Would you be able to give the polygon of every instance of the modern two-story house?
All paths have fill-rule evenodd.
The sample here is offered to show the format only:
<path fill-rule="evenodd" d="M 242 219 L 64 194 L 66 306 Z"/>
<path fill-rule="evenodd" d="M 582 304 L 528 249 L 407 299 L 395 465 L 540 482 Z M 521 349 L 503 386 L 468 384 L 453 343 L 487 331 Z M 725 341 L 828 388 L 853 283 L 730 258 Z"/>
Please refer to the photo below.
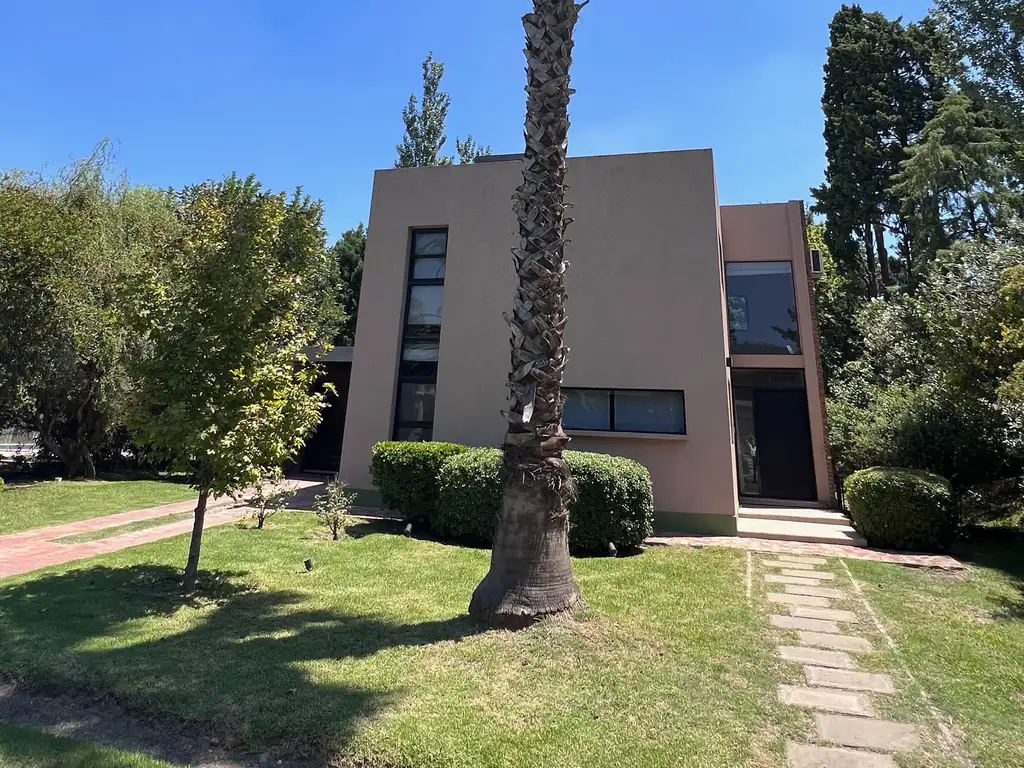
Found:
<path fill-rule="evenodd" d="M 736 534 L 738 509 L 748 500 L 826 506 L 833 497 L 815 316 L 811 296 L 812 272 L 802 202 L 720 207 L 711 150 L 571 158 L 568 174 L 574 221 L 569 228 L 567 345 L 572 349 L 565 377 L 565 426 L 575 449 L 626 456 L 642 462 L 652 472 L 659 528 L 668 531 Z M 341 458 L 341 476 L 370 504 L 376 497 L 368 469 L 372 444 L 382 440 L 440 440 L 497 447 L 503 439 L 509 334 L 502 315 L 510 306 L 515 285 L 510 252 L 518 231 L 509 198 L 521 179 L 521 160 L 497 156 L 472 165 L 386 170 L 376 172 Z"/>

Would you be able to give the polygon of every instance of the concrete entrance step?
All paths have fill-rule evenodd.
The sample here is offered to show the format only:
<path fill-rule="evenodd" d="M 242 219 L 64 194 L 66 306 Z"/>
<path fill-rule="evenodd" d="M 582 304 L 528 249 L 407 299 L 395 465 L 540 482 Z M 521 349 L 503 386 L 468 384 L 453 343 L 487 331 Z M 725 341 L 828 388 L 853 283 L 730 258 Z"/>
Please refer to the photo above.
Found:
<path fill-rule="evenodd" d="M 784 520 L 773 520 L 740 516 L 737 520 L 737 535 L 741 537 L 786 541 L 833 544 L 861 547 L 866 546 L 866 541 L 848 524 L 834 524 L 799 522 Z"/>
<path fill-rule="evenodd" d="M 808 507 L 744 506 L 739 507 L 738 517 L 769 520 L 842 525 L 849 525 L 849 520 L 841 513 L 818 508 Z"/>

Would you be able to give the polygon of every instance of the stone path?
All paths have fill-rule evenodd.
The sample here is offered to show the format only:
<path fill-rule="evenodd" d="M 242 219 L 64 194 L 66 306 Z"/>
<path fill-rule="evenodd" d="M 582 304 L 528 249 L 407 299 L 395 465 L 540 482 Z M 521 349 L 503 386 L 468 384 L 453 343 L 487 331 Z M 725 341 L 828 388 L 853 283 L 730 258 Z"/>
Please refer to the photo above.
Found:
<path fill-rule="evenodd" d="M 779 685 L 778 696 L 782 703 L 815 712 L 814 733 L 810 744 L 791 743 L 787 745 L 787 761 L 789 768 L 896 768 L 895 754 L 914 752 L 923 743 L 918 726 L 879 719 L 875 698 L 896 695 L 896 686 L 888 675 L 863 672 L 858 667 L 857 654 L 868 654 L 874 650 L 870 641 L 858 634 L 860 619 L 854 612 L 833 607 L 834 602 L 849 597 L 844 589 L 836 586 L 836 574 L 823 569 L 828 561 L 819 557 L 779 554 L 775 559 L 763 561 L 766 571 L 762 576 L 769 589 L 767 600 L 773 611 L 769 621 L 774 627 L 796 636 L 796 643 L 779 645 L 778 654 L 784 660 L 802 665 L 803 685 Z"/>
<path fill-rule="evenodd" d="M 645 543 L 650 546 L 686 546 L 695 548 L 714 547 L 725 547 L 749 551 L 797 556 L 809 556 L 814 560 L 825 558 L 842 558 L 874 561 L 913 567 L 934 568 L 946 570 L 964 570 L 963 564 L 951 557 L 942 555 L 908 554 L 843 545 L 770 540 L 740 537 L 698 536 L 655 536 L 647 539 Z"/>

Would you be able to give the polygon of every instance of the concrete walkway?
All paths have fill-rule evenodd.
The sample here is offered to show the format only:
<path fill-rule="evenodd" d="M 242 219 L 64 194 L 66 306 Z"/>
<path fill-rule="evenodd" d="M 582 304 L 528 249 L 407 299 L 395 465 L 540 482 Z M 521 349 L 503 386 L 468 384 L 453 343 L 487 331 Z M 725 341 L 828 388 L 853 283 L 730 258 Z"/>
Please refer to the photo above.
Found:
<path fill-rule="evenodd" d="M 814 711 L 814 731 L 807 743 L 787 744 L 787 763 L 790 768 L 896 768 L 895 755 L 912 753 L 922 747 L 922 733 L 917 725 L 880 719 L 876 700 L 897 694 L 897 687 L 889 675 L 863 672 L 857 659 L 876 650 L 871 641 L 862 636 L 862 621 L 875 622 L 874 615 L 849 572 L 835 573 L 826 569 L 828 561 L 820 557 L 796 555 L 776 555 L 762 561 L 766 597 L 771 609 L 770 624 L 789 636 L 777 650 L 782 660 L 801 665 L 803 680 L 799 684 L 779 686 L 778 696 L 781 703 Z M 853 598 L 858 611 L 836 609 L 835 603 Z M 894 647 L 894 643 L 879 624 L 883 639 Z"/>

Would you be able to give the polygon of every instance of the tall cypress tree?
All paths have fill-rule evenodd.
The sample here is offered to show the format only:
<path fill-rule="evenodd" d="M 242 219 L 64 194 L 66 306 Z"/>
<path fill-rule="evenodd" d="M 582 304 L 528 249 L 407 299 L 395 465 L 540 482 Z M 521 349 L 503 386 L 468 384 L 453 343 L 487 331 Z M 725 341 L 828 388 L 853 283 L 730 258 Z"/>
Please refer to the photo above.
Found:
<path fill-rule="evenodd" d="M 830 24 L 830 44 L 825 70 L 824 110 L 827 168 L 823 185 L 811 191 L 816 200 L 815 211 L 826 216 L 825 240 L 839 268 L 867 296 L 879 296 L 900 276 L 891 272 L 892 263 L 909 264 L 913 254 L 914 222 L 904 216 L 899 198 L 893 193 L 891 177 L 897 173 L 909 147 L 917 140 L 946 90 L 944 78 L 933 69 L 932 60 L 941 39 L 932 20 L 904 26 L 900 20 L 890 21 L 879 13 L 865 13 L 858 5 L 843 6 Z M 887 252 L 892 241 L 898 246 L 895 259 Z"/>

